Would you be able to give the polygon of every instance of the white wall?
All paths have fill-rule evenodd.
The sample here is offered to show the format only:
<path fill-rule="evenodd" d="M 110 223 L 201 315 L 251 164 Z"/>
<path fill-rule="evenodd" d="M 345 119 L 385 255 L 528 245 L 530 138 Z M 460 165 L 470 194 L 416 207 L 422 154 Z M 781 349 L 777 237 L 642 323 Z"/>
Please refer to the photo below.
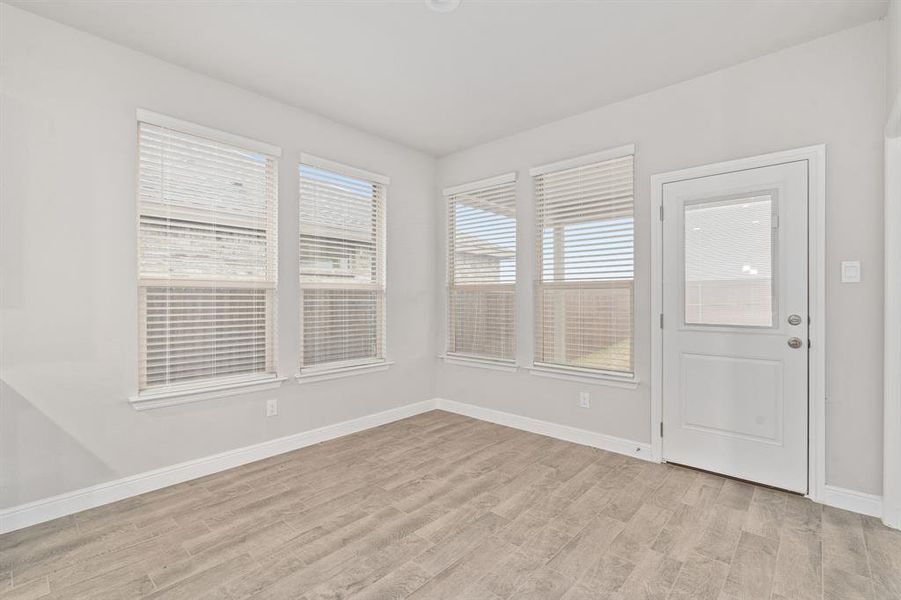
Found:
<path fill-rule="evenodd" d="M 886 39 L 887 43 L 886 86 L 886 114 L 891 110 L 901 91 L 901 0 L 891 0 L 886 17 L 887 29 Z"/>
<path fill-rule="evenodd" d="M 2 48 L 2 168 L 0 250 L 2 261 L 0 375 L 0 508 L 427 399 L 433 396 L 435 299 L 434 278 L 434 159 L 416 152 L 76 31 L 3 4 L 0 8 Z M 279 165 L 280 220 L 279 353 L 281 375 L 296 373 L 299 339 L 297 264 L 297 162 L 302 151 L 389 175 L 388 226 L 388 351 L 395 363 L 388 371 L 327 382 L 298 385 L 291 379 L 276 392 L 244 395 L 173 408 L 136 412 L 127 401 L 137 387 L 137 323 L 135 178 L 136 108 L 140 107 L 282 146 L 284 153 Z M 266 419 L 264 401 L 273 396 L 280 398 L 280 416 Z"/>
<path fill-rule="evenodd" d="M 629 143 L 636 143 L 636 370 L 640 385 L 637 391 L 547 379 L 524 373 L 505 373 L 439 363 L 436 386 L 438 396 L 643 442 L 650 440 L 650 329 L 649 234 L 651 217 L 649 179 L 652 174 L 813 144 L 827 143 L 827 484 L 880 494 L 882 474 L 882 267 L 882 128 L 884 120 L 885 25 L 874 22 L 702 77 L 445 157 L 438 162 L 438 189 L 513 170 L 518 171 L 519 244 L 518 355 L 521 366 L 531 363 L 533 239 L 532 196 L 527 170 L 531 166 Z M 839 283 L 839 261 L 862 260 L 864 283 L 853 285 Z M 436 236 L 438 248 L 436 286 L 444 286 L 444 211 L 439 209 Z M 592 409 L 578 409 L 577 391 L 592 391 Z M 438 295 L 439 315 L 444 311 L 444 295 Z M 443 348 L 443 332 L 439 332 L 439 348 Z"/>

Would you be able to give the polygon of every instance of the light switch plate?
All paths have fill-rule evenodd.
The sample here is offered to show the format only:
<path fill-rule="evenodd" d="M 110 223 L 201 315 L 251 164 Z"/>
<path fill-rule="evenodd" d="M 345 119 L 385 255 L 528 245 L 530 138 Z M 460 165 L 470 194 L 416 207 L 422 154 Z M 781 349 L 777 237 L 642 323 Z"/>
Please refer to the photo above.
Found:
<path fill-rule="evenodd" d="M 861 266 L 859 261 L 841 261 L 841 283 L 857 283 L 861 282 Z"/>

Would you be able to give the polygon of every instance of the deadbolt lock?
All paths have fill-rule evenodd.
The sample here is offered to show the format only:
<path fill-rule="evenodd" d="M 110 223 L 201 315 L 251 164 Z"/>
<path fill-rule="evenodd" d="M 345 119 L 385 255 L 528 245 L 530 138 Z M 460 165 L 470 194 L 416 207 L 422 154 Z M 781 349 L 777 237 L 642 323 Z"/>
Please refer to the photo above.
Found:
<path fill-rule="evenodd" d="M 787 319 L 789 324 L 795 326 L 799 325 L 802 323 L 802 319 L 800 315 L 795 314 L 791 314 Z"/>

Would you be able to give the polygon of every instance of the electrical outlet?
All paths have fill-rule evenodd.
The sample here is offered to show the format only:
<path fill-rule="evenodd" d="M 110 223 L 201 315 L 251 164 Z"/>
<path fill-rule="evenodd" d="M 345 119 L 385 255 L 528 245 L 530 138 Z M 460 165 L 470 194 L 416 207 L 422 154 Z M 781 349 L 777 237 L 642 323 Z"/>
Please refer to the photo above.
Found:
<path fill-rule="evenodd" d="M 278 399 L 269 399 L 266 403 L 266 416 L 269 417 L 276 416 L 278 413 Z"/>
<path fill-rule="evenodd" d="M 590 392 L 579 392 L 579 406 L 582 408 L 590 408 Z"/>

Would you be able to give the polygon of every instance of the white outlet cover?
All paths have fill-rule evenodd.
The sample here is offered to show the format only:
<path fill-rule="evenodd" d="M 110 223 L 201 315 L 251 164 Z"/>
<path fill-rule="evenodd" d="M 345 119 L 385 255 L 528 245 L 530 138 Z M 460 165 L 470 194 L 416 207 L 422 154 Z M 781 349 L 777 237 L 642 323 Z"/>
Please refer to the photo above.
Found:
<path fill-rule="evenodd" d="M 590 408 L 590 392 L 580 392 L 579 399 L 580 407 L 585 408 Z"/>
<path fill-rule="evenodd" d="M 861 266 L 859 261 L 841 261 L 841 279 L 842 283 L 857 283 L 861 282 Z"/>
<path fill-rule="evenodd" d="M 268 399 L 266 405 L 266 411 L 267 417 L 276 416 L 278 413 L 278 406 L 277 399 Z"/>

